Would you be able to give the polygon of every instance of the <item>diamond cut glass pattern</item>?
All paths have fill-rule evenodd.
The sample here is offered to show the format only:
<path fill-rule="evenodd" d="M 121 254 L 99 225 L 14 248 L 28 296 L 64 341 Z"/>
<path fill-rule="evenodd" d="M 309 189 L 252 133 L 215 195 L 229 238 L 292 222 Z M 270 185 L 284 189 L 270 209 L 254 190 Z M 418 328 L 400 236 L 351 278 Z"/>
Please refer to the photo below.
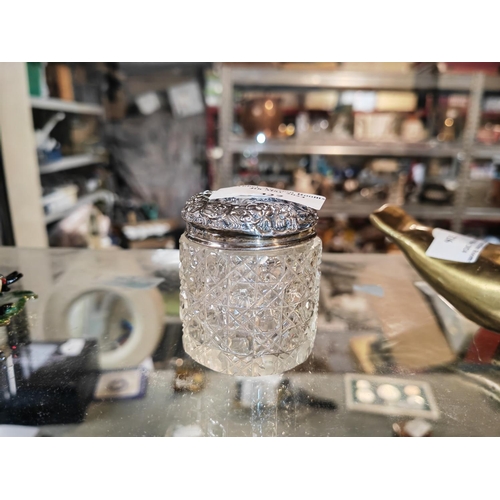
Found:
<path fill-rule="evenodd" d="M 198 362 L 218 372 L 244 376 L 257 376 L 281 373 L 294 367 L 306 360 L 312 350 L 316 333 L 319 293 L 321 242 L 318 237 L 286 248 L 241 250 L 214 248 L 194 242 L 183 235 L 180 242 L 181 314 L 183 325 L 183 341 L 186 352 Z"/>

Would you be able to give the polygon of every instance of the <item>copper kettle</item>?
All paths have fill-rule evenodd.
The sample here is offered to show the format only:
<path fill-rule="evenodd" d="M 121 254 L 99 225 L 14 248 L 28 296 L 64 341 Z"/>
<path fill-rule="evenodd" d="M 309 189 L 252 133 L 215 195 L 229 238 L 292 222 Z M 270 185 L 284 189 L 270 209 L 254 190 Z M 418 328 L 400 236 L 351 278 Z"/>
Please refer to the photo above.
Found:
<path fill-rule="evenodd" d="M 283 112 L 282 114 L 280 99 L 263 97 L 261 98 L 255 98 L 244 102 L 240 122 L 246 134 L 250 136 L 254 136 L 260 132 L 264 133 L 267 137 L 271 137 L 277 135 L 279 126 L 283 120 Z"/>

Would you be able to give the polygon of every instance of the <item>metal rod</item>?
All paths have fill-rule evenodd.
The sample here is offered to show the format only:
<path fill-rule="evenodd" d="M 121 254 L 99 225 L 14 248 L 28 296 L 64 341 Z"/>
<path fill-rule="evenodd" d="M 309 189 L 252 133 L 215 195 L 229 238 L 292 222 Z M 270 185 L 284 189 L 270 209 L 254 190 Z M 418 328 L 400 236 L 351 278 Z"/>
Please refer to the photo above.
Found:
<path fill-rule="evenodd" d="M 470 170 L 475 140 L 479 124 L 481 109 L 481 105 L 485 82 L 485 75 L 482 73 L 476 73 L 472 78 L 468 105 L 467 118 L 464 132 L 463 143 L 463 150 L 460 154 L 461 165 L 458 175 L 458 187 L 454 201 L 455 210 L 452 222 L 452 231 L 461 232 L 466 211 L 467 205 L 467 200 L 470 183 Z"/>
<path fill-rule="evenodd" d="M 214 186 L 211 186 L 212 190 L 216 190 L 223 187 L 228 187 L 232 185 L 233 171 L 233 156 L 229 147 L 233 126 L 233 110 L 234 106 L 233 99 L 233 85 L 231 68 L 227 67 L 222 67 L 221 74 L 221 79 L 223 87 L 220 115 L 220 141 L 223 152 L 222 158 L 220 162 L 220 166 L 215 173 Z"/>

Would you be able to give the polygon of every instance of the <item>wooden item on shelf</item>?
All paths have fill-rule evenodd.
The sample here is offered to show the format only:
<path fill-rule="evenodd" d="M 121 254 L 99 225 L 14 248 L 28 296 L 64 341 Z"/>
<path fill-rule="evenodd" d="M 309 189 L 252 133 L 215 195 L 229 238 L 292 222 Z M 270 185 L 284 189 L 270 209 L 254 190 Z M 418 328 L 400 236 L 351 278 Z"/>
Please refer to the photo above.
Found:
<path fill-rule="evenodd" d="M 493 75 L 498 75 L 500 72 L 500 63 L 496 62 L 440 62 L 436 64 L 438 69 L 441 73 L 471 73 L 482 72 L 486 74 Z"/>
<path fill-rule="evenodd" d="M 396 125 L 397 115 L 394 113 L 355 113 L 354 120 L 354 135 L 356 140 L 363 141 L 394 141 L 398 139 L 396 131 Z"/>
<path fill-rule="evenodd" d="M 345 62 L 341 64 L 341 69 L 347 71 L 351 71 L 374 72 L 379 73 L 383 72 L 392 73 L 409 73 L 412 69 L 413 63 L 409 62 Z"/>
<path fill-rule="evenodd" d="M 353 357 L 359 369 L 363 372 L 369 374 L 377 374 L 377 367 L 372 356 L 372 344 L 379 339 L 379 334 L 368 334 L 364 335 L 356 336 L 350 339 L 349 346 Z"/>
<path fill-rule="evenodd" d="M 68 101 L 74 101 L 74 97 L 72 77 L 70 66 L 63 64 L 48 64 L 46 69 L 47 83 L 51 97 L 56 97 Z"/>
<path fill-rule="evenodd" d="M 393 158 L 377 158 L 379 159 L 374 159 L 368 162 L 368 167 L 375 172 L 380 173 L 393 173 L 397 172 L 399 168 L 399 164 L 397 160 Z"/>
<path fill-rule="evenodd" d="M 403 259 L 394 256 L 391 267 L 386 269 L 383 276 L 377 268 L 367 267 L 360 275 L 358 285 L 377 283 L 383 291 L 383 297 L 365 294 L 370 307 L 379 319 L 387 346 L 390 348 L 390 354 L 393 362 L 401 372 L 426 370 L 431 367 L 449 364 L 456 359 L 456 355 L 451 349 L 430 306 L 419 291 L 413 284 L 417 277 L 416 273 L 410 268 Z"/>
<path fill-rule="evenodd" d="M 388 91 L 380 91 L 376 93 L 376 110 L 382 112 L 414 112 L 417 107 L 417 102 L 418 98 L 416 93 L 412 92 Z"/>
<path fill-rule="evenodd" d="M 428 133 L 424 126 L 422 122 L 418 117 L 414 116 L 409 116 L 401 123 L 401 138 L 404 142 L 409 143 L 414 143 L 419 142 L 424 140 L 428 138 Z"/>
<path fill-rule="evenodd" d="M 499 207 L 500 207 L 500 179 L 493 179 L 492 184 L 492 190 L 491 201 L 494 206 Z"/>
<path fill-rule="evenodd" d="M 314 71 L 330 71 L 339 69 L 339 62 L 283 62 L 279 64 L 279 68 L 286 70 Z"/>
<path fill-rule="evenodd" d="M 337 105 L 339 96 L 338 92 L 334 91 L 315 91 L 313 92 L 308 92 L 305 96 L 304 105 L 305 109 L 312 110 L 317 110 L 330 111 L 334 109 Z"/>

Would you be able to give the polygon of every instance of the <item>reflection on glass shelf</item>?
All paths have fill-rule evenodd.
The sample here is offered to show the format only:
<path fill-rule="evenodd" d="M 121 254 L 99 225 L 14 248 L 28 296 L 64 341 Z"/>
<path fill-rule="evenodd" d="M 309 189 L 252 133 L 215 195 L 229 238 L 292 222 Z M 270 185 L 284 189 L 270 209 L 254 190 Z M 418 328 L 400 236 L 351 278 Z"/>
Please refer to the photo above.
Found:
<path fill-rule="evenodd" d="M 68 101 L 56 98 L 49 98 L 35 97 L 31 96 L 30 100 L 32 108 L 56 111 L 62 111 L 70 113 L 98 115 L 102 115 L 104 112 L 104 108 L 98 104 L 73 101 Z"/>
<path fill-rule="evenodd" d="M 458 155 L 461 149 L 460 144 L 455 142 L 443 143 L 436 141 L 430 141 L 417 143 L 391 142 L 363 142 L 352 140 L 337 140 L 323 136 L 317 138 L 299 139 L 294 138 L 286 139 L 269 139 L 264 142 L 260 143 L 253 139 L 233 137 L 229 142 L 229 150 L 234 153 L 243 153 L 247 152 L 281 154 L 307 154 L 330 155 L 387 156 L 444 157 L 452 157 Z"/>
<path fill-rule="evenodd" d="M 480 181 L 471 181 L 467 201 L 467 207 L 465 211 L 465 218 L 472 220 L 500 220 L 500 183 L 496 180 L 491 179 Z"/>
<path fill-rule="evenodd" d="M 47 174 L 82 167 L 97 164 L 103 161 L 103 159 L 100 155 L 94 154 L 83 154 L 79 155 L 74 155 L 54 160 L 40 166 L 40 174 Z"/>
<path fill-rule="evenodd" d="M 125 343 L 131 334 L 134 324 L 133 312 L 123 297 L 116 293 L 104 290 L 93 290 L 78 296 L 71 304 L 66 318 L 69 336 L 75 338 L 97 339 L 100 350 L 104 352 L 115 350 Z"/>
<path fill-rule="evenodd" d="M 352 217 L 366 217 L 386 203 L 386 201 L 370 202 L 365 201 L 333 200 L 327 200 L 319 213 L 320 217 L 333 217 L 342 215 Z M 449 219 L 453 217 L 454 213 L 454 207 L 450 205 L 443 205 L 423 204 L 414 202 L 403 205 L 404 209 L 410 214 L 416 217 L 428 219 Z"/>
<path fill-rule="evenodd" d="M 496 144 L 482 144 L 478 142 L 474 145 L 473 149 L 472 156 L 477 159 L 495 159 L 495 157 L 500 158 L 500 143 Z"/>
<path fill-rule="evenodd" d="M 439 89 L 449 91 L 469 91 L 474 77 L 474 73 L 450 73 L 424 74 L 411 71 L 402 73 L 387 71 L 349 71 L 345 70 L 329 71 L 306 71 L 289 69 L 285 71 L 273 68 L 251 68 L 238 67 L 230 69 L 232 82 L 239 88 L 252 89 L 264 86 L 272 88 L 280 88 L 284 87 L 294 89 L 309 88 L 362 89 L 396 89 L 400 90 L 427 89 Z M 497 90 L 500 86 L 500 77 L 493 75 L 487 75 L 485 79 L 485 90 Z"/>
<path fill-rule="evenodd" d="M 469 207 L 465 210 L 465 214 L 464 218 L 468 220 L 500 221 L 500 207 L 493 207 Z"/>
<path fill-rule="evenodd" d="M 114 195 L 109 191 L 101 189 L 91 193 L 83 196 L 77 199 L 77 201 L 71 205 L 65 206 L 59 210 L 55 210 L 45 215 L 45 220 L 46 224 L 50 224 L 54 222 L 58 221 L 66 217 L 79 207 L 84 206 L 82 205 L 93 203 L 100 200 L 111 204 L 114 199 Z"/>

